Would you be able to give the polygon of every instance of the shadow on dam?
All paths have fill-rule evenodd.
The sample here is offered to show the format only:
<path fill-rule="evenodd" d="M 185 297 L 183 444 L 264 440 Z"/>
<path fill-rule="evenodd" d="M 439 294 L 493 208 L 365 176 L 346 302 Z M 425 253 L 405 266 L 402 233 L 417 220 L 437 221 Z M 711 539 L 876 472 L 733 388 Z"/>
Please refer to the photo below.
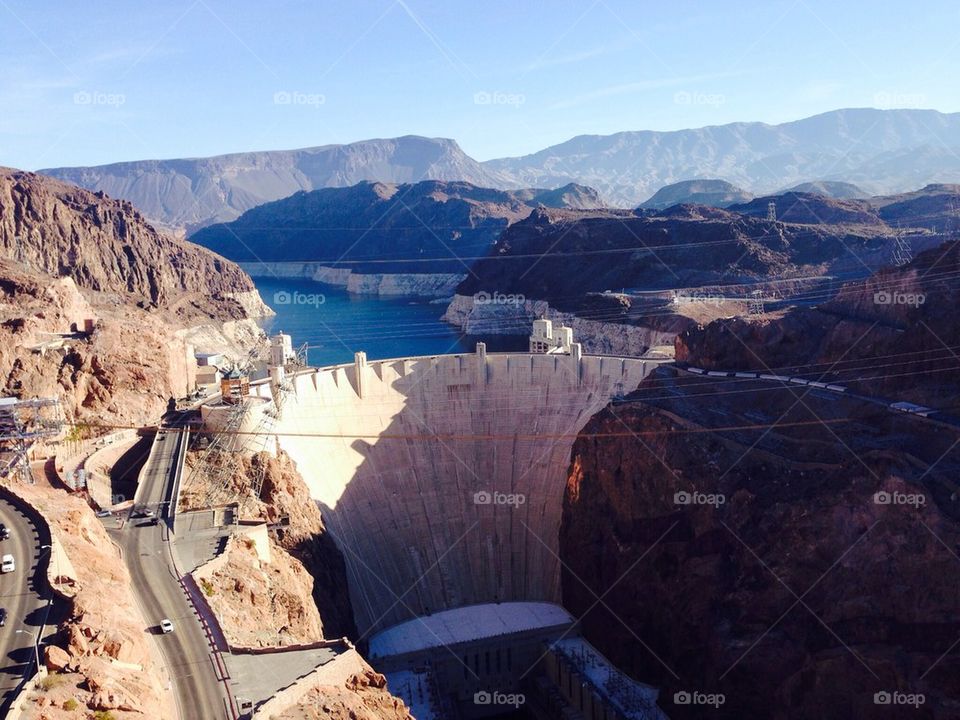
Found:
<path fill-rule="evenodd" d="M 491 687 L 520 691 L 534 666 L 569 684 L 573 665 L 594 650 L 577 638 L 576 621 L 561 606 L 559 533 L 572 445 L 579 431 L 611 398 L 631 392 L 663 359 L 515 353 L 487 354 L 480 345 L 475 353 L 367 362 L 361 352 L 352 364 L 297 373 L 284 399 L 276 437 L 302 474 L 344 559 L 350 599 L 361 647 L 414 708 L 420 687 L 430 676 L 459 707 L 439 710 L 437 717 L 525 717 L 526 707 L 486 706 L 475 700 Z M 544 649 L 565 638 L 573 644 L 548 656 Z"/>

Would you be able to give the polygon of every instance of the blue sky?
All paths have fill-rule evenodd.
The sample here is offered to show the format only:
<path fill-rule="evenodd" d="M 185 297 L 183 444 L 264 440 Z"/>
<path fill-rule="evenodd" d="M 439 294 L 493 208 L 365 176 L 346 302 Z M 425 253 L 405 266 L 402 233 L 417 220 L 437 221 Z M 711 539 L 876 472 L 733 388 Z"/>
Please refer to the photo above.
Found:
<path fill-rule="evenodd" d="M 453 137 L 476 159 L 526 154 L 577 135 L 645 129 L 669 130 L 744 120 L 782 122 L 841 107 L 930 107 L 946 112 L 960 111 L 960 5 L 953 1 L 843 3 L 814 0 L 759 2 L 648 2 L 644 0 L 486 0 L 482 2 L 422 0 L 281 1 L 170 0 L 162 3 L 0 0 L 0 164 L 28 169 L 152 158 L 191 157 L 246 150 L 291 148 L 410 134 Z"/>

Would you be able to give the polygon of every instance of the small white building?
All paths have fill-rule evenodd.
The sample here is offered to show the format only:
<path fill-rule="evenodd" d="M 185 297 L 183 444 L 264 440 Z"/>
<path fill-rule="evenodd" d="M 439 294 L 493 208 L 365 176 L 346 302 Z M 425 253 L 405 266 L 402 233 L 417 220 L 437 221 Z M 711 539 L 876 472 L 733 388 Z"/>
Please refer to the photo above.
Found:
<path fill-rule="evenodd" d="M 552 321 L 548 319 L 538 319 L 533 321 L 533 329 L 529 341 L 529 352 L 544 354 L 569 354 L 573 343 L 573 329 L 563 325 L 555 330 Z"/>
<path fill-rule="evenodd" d="M 296 354 L 293 349 L 291 336 L 283 333 L 278 333 L 270 338 L 270 366 L 282 367 L 296 360 Z"/>

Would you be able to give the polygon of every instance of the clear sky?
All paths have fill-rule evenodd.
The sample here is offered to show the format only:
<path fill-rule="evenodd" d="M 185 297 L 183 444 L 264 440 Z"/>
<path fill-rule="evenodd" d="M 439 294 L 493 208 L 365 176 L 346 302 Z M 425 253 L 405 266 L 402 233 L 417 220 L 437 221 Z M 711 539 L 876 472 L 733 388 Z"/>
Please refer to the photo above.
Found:
<path fill-rule="evenodd" d="M 960 4 L 954 0 L 890 1 L 784 0 L 738 2 L 617 0 L 302 0 L 185 0 L 141 1 L 0 0 L 0 164 L 28 169 L 140 159 L 200 156 L 246 150 L 292 148 L 409 134 L 455 138 L 476 159 L 525 154 L 579 135 L 645 129 L 677 129 L 744 120 L 782 122 L 841 107 L 930 107 L 946 112 L 960 111 Z"/>

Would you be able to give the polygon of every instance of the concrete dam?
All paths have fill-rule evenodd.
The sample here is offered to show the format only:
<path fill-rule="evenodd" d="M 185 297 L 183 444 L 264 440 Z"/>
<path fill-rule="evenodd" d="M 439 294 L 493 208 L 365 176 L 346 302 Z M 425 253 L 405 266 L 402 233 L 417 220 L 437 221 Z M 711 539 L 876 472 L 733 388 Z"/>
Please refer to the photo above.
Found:
<path fill-rule="evenodd" d="M 361 638 L 420 616 L 482 603 L 525 602 L 560 603 L 559 529 L 570 451 L 577 432 L 613 397 L 631 392 L 664 359 L 581 356 L 578 344 L 570 354 L 487 354 L 481 343 L 475 353 L 367 362 L 361 352 L 352 364 L 301 371 L 287 378 L 280 418 L 272 422 L 279 446 L 296 462 L 345 558 L 352 606 Z M 262 384 L 254 392 L 270 395 L 270 385 Z"/>

